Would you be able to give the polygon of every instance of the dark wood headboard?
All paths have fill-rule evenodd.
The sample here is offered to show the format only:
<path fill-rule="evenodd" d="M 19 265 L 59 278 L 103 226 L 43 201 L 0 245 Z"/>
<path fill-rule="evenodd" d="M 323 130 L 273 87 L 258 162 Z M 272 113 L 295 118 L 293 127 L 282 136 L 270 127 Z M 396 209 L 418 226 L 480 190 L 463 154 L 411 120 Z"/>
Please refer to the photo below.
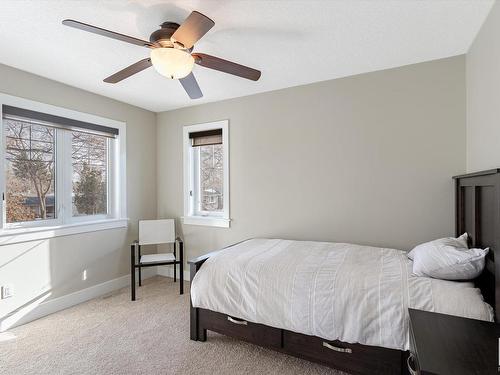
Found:
<path fill-rule="evenodd" d="M 490 248 L 483 273 L 475 280 L 476 286 L 480 288 L 485 300 L 495 309 L 495 321 L 500 321 L 500 168 L 457 176 L 453 177 L 456 185 L 455 195 L 456 199 L 456 236 L 466 232 L 470 235 L 470 246 L 481 248 Z"/>

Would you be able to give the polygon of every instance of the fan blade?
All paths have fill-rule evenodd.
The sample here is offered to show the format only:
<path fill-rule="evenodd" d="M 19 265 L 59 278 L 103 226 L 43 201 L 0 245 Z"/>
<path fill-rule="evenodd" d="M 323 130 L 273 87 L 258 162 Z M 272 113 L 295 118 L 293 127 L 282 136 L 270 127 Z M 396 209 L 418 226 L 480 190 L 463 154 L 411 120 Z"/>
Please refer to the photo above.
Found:
<path fill-rule="evenodd" d="M 196 63 L 201 66 L 234 75 L 251 80 L 256 81 L 260 79 L 261 73 L 260 71 L 232 62 L 216 57 L 209 55 L 201 53 L 193 53 L 192 55 L 194 58 Z"/>
<path fill-rule="evenodd" d="M 171 38 L 183 44 L 186 49 L 190 48 L 204 35 L 215 25 L 214 21 L 202 14 L 194 10 L 186 19 L 181 25 L 174 33 Z"/>
<path fill-rule="evenodd" d="M 104 82 L 109 83 L 117 83 L 151 66 L 152 66 L 151 59 L 147 58 L 135 63 L 114 74 L 104 79 Z"/>
<path fill-rule="evenodd" d="M 179 80 L 185 90 L 191 99 L 197 99 L 203 97 L 203 95 L 199 86 L 192 72 L 190 74 L 183 78 Z"/>
<path fill-rule="evenodd" d="M 61 24 L 71 27 L 86 31 L 100 35 L 119 40 L 125 42 L 140 46 L 144 46 L 150 48 L 154 48 L 155 46 L 154 44 L 147 41 L 136 38 L 104 29 L 77 21 L 69 19 L 67 19 L 61 22 L 63 23 Z"/>

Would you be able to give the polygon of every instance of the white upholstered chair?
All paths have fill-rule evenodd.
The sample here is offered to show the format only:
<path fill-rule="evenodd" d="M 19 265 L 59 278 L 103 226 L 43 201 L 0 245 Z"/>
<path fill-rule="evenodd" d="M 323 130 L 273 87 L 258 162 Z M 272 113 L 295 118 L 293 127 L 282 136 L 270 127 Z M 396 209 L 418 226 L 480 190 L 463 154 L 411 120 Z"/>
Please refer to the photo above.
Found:
<path fill-rule="evenodd" d="M 180 268 L 180 294 L 183 294 L 183 243 L 181 239 L 175 235 L 175 223 L 173 219 L 163 219 L 159 220 L 139 220 L 139 240 L 136 240 L 131 246 L 131 298 L 133 302 L 136 296 L 135 283 L 135 270 L 138 269 L 139 283 L 140 287 L 142 284 L 141 268 L 146 267 L 172 265 L 174 266 L 174 282 L 176 282 L 176 268 L 178 263 Z M 141 255 L 141 246 L 147 245 L 170 244 L 174 243 L 174 248 L 173 253 L 165 253 Z M 177 259 L 177 249 L 179 254 L 179 259 Z"/>

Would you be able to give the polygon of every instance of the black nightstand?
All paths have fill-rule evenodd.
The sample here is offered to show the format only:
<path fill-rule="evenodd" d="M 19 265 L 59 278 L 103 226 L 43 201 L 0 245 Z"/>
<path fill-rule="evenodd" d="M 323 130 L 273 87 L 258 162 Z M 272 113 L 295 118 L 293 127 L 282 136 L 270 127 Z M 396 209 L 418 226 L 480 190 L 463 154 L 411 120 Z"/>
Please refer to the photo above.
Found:
<path fill-rule="evenodd" d="M 415 373 L 425 375 L 446 375 L 499 374 L 498 345 L 498 339 L 500 335 L 500 325 L 495 323 L 418 310 L 409 309 L 410 321 L 410 347 L 411 355 L 409 360 Z"/>

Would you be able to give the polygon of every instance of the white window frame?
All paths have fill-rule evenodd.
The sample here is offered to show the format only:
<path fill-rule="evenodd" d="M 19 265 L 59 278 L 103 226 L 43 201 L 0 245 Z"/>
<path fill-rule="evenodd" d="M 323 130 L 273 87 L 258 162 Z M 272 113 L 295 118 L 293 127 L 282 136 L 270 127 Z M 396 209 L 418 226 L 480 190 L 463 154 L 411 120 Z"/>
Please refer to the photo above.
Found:
<path fill-rule="evenodd" d="M 9 244 L 73 234 L 109 229 L 127 227 L 128 223 L 126 201 L 126 123 L 76 111 L 0 93 L 0 133 L 2 138 L 0 150 L 0 186 L 1 192 L 6 192 L 5 179 L 5 139 L 3 129 L 3 120 L 2 105 L 6 105 L 24 108 L 35 111 L 118 129 L 119 133 L 115 140 L 108 139 L 108 215 L 92 215 L 73 217 L 71 197 L 72 193 L 72 166 L 70 161 L 56 165 L 55 190 L 56 218 L 52 219 L 13 223 L 6 223 L 6 202 L 0 199 L 1 212 L 0 219 L 0 244 Z M 56 143 L 55 152 L 57 161 L 57 154 L 67 154 L 63 148 L 71 147 L 71 132 L 56 130 Z"/>
<path fill-rule="evenodd" d="M 230 218 L 229 171 L 229 143 L 228 120 L 218 121 L 186 126 L 183 127 L 183 144 L 184 186 L 183 190 L 184 198 L 184 215 L 182 219 L 183 224 L 211 226 L 229 228 L 231 220 Z M 222 129 L 223 161 L 223 210 L 220 212 L 198 212 L 195 208 L 196 203 L 192 191 L 195 191 L 197 178 L 194 173 L 199 172 L 199 168 L 194 168 L 197 164 L 195 158 L 196 153 L 189 137 L 189 133 L 216 129 Z"/>

